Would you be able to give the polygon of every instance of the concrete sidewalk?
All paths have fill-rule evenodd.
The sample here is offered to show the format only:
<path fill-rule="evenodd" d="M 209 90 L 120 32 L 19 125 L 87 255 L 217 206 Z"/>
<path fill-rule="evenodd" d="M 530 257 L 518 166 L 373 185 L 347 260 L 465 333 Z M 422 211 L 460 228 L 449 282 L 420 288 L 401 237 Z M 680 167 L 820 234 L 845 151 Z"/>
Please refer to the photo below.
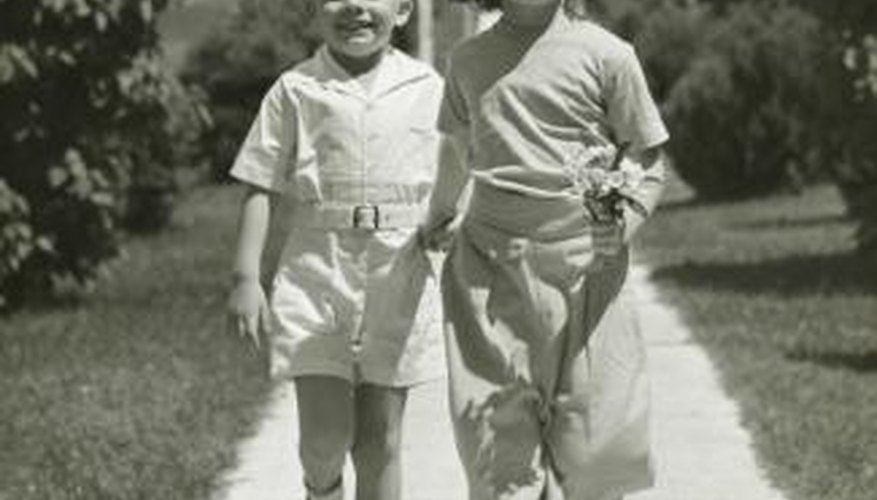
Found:
<path fill-rule="evenodd" d="M 741 426 L 738 406 L 722 389 L 714 367 L 703 349 L 692 341 L 689 331 L 674 310 L 661 302 L 658 291 L 648 279 L 647 269 L 634 267 L 630 278 L 637 293 L 641 325 L 647 341 L 652 385 L 652 404 L 653 448 L 656 456 L 657 484 L 653 489 L 630 496 L 625 500 L 783 500 L 784 496 L 770 485 L 756 461 L 748 432 Z"/>
<path fill-rule="evenodd" d="M 720 386 L 713 366 L 702 349 L 692 342 L 688 331 L 673 310 L 662 304 L 644 269 L 636 266 L 631 276 L 640 304 L 640 316 L 647 342 L 653 383 L 653 436 L 658 476 L 657 488 L 631 496 L 626 500 L 784 500 L 783 496 L 767 482 L 754 457 L 749 435 L 740 425 L 737 405 L 726 396 Z M 255 435 L 243 443 L 239 451 L 239 466 L 224 477 L 214 496 L 214 500 L 304 500 L 304 495 L 296 451 L 296 415 L 292 387 L 281 387 L 275 394 Z M 412 391 L 406 415 L 403 458 L 406 469 L 403 500 L 463 500 L 467 497 L 463 474 L 457 460 L 448 415 L 444 381 L 420 386 Z M 352 479 L 348 469 L 348 498 L 352 499 Z"/>

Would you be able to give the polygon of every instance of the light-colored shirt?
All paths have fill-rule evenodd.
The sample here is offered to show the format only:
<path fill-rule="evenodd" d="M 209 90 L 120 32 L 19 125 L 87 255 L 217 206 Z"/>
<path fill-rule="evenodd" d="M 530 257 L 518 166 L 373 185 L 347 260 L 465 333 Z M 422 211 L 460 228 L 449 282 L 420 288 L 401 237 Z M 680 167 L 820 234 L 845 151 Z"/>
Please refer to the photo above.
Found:
<path fill-rule="evenodd" d="M 384 203 L 409 204 L 421 202 L 429 192 L 435 169 L 437 103 L 442 91 L 442 80 L 431 67 L 392 49 L 376 69 L 367 88 L 360 80 L 349 76 L 323 47 L 315 56 L 282 75 L 267 93 L 231 170 L 231 176 L 250 184 L 291 195 L 298 203 L 329 204 Z"/>
<path fill-rule="evenodd" d="M 667 140 L 668 134 L 650 92 L 633 47 L 593 22 L 573 19 L 559 12 L 545 30 L 521 29 L 502 19 L 489 29 L 458 46 L 451 56 L 444 99 L 439 120 L 441 132 L 466 137 L 469 147 L 468 164 L 476 181 L 538 197 L 556 197 L 570 183 L 563 165 L 571 150 L 582 145 L 628 144 L 633 152 L 659 145 Z"/>

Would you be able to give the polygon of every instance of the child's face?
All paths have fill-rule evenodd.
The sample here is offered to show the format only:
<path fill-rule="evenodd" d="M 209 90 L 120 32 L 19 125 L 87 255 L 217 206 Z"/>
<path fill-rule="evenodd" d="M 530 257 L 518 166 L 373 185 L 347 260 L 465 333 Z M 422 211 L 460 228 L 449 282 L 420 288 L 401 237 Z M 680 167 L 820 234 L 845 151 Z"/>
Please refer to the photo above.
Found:
<path fill-rule="evenodd" d="M 412 10 L 412 0 L 312 0 L 317 4 L 316 21 L 319 32 L 325 43 L 335 52 L 354 58 L 367 57 L 385 49 L 389 46 L 393 29 L 406 23 Z"/>

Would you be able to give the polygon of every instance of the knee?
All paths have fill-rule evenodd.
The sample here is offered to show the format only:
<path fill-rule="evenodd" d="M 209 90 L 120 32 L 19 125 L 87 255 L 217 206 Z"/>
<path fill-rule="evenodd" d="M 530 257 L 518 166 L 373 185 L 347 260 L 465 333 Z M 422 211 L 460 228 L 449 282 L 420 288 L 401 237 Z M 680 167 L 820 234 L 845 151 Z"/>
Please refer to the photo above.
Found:
<path fill-rule="evenodd" d="M 401 429 L 396 428 L 385 425 L 371 427 L 369 431 L 358 433 L 352 451 L 352 457 L 357 468 L 365 467 L 380 468 L 399 460 L 400 454 Z"/>
<path fill-rule="evenodd" d="M 343 429 L 328 428 L 323 431 L 300 437 L 300 455 L 302 463 L 306 470 L 312 472 L 316 469 L 326 470 L 330 474 L 342 468 L 347 453 L 351 446 L 351 433 Z"/>

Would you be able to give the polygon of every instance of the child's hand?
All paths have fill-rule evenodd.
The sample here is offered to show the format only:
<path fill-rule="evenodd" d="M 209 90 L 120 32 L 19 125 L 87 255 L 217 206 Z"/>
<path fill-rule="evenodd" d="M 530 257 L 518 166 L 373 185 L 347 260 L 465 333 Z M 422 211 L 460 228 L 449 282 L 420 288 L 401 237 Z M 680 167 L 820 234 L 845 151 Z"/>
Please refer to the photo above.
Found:
<path fill-rule="evenodd" d="M 594 222 L 592 232 L 594 248 L 597 255 L 610 256 L 617 255 L 632 239 L 634 235 L 645 219 L 643 215 L 638 211 L 626 205 L 623 211 L 623 220 L 611 222 Z"/>
<path fill-rule="evenodd" d="M 592 236 L 595 254 L 598 256 L 612 256 L 616 255 L 621 251 L 625 244 L 625 233 L 623 224 L 615 222 L 594 222 L 592 226 Z"/>
<path fill-rule="evenodd" d="M 242 279 L 237 281 L 230 293 L 228 304 L 228 324 L 229 330 L 240 336 L 246 337 L 257 350 L 261 347 L 260 332 L 268 325 L 269 313 L 267 302 L 264 292 L 258 280 L 250 279 Z"/>
<path fill-rule="evenodd" d="M 421 243 L 426 249 L 434 251 L 446 251 L 450 246 L 454 236 L 458 229 L 461 221 L 461 216 L 452 216 L 441 219 L 429 219 L 422 225 L 418 229 L 418 237 Z"/>

